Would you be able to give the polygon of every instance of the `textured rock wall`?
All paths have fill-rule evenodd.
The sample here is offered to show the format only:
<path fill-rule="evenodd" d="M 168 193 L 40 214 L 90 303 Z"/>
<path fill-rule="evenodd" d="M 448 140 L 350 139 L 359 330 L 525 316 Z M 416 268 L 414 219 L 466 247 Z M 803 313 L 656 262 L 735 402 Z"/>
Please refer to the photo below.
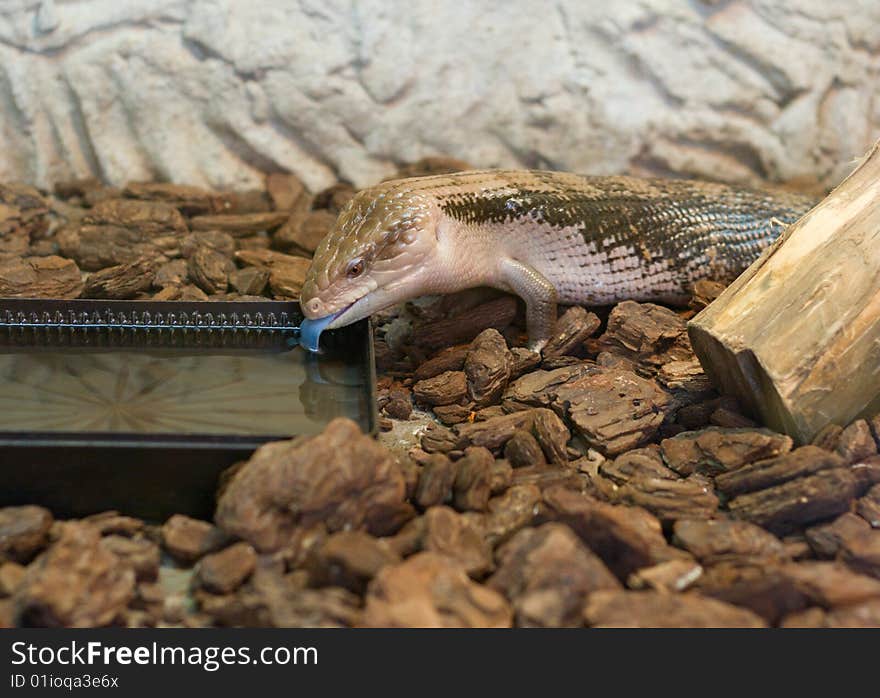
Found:
<path fill-rule="evenodd" d="M 221 187 L 254 185 L 264 171 L 291 170 L 314 188 L 331 181 L 334 172 L 360 185 L 388 175 L 396 163 L 442 152 L 482 165 L 548 167 L 587 172 L 679 173 L 732 181 L 810 178 L 833 184 L 880 133 L 880 3 L 876 0 L 624 0 L 613 2 L 506 0 L 54 0 L 3 0 L 0 11 L 0 177 L 48 182 L 95 172 L 114 183 L 155 177 Z"/>

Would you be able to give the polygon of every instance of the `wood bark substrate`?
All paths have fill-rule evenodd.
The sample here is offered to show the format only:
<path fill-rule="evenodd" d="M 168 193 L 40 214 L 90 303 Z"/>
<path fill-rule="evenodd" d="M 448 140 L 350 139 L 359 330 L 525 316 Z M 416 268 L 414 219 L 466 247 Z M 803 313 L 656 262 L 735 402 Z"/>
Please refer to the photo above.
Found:
<path fill-rule="evenodd" d="M 800 443 L 807 443 L 828 424 L 847 424 L 857 417 L 880 410 L 880 192 L 880 141 L 853 172 L 831 194 L 786 231 L 773 246 L 709 306 L 689 323 L 689 332 L 695 353 L 715 386 L 738 399 L 771 428 L 788 433 Z"/>

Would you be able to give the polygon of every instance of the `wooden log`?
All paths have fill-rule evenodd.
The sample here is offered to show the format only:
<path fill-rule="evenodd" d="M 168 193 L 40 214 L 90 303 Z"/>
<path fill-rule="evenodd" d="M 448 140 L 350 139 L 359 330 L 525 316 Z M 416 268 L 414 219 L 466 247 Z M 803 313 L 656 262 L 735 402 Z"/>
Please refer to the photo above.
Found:
<path fill-rule="evenodd" d="M 828 423 L 845 424 L 862 415 L 870 415 L 880 410 L 880 141 L 853 172 L 830 195 L 787 230 L 773 246 L 711 304 L 688 324 L 693 347 L 711 381 L 724 393 L 733 395 L 771 428 L 787 433 L 800 443 L 807 443 Z"/>

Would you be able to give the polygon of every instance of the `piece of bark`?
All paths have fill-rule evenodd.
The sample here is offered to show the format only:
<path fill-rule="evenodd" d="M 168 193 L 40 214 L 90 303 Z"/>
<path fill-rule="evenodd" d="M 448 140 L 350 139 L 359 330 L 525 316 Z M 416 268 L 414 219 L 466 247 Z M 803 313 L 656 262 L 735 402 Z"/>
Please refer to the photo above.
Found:
<path fill-rule="evenodd" d="M 257 557 L 255 550 L 249 544 L 240 542 L 232 545 L 219 552 L 206 555 L 199 562 L 195 570 L 195 580 L 202 587 L 214 593 L 228 593 L 234 590 L 244 582 L 252 573 L 256 567 Z"/>
<path fill-rule="evenodd" d="M 269 250 L 272 246 L 272 240 L 268 235 L 262 234 L 240 238 L 234 240 L 236 250 L 245 251 L 262 251 Z"/>
<path fill-rule="evenodd" d="M 273 294 L 283 297 L 298 298 L 303 285 L 310 262 L 301 258 L 295 258 L 288 264 L 281 264 L 270 267 L 269 272 L 269 286 Z"/>
<path fill-rule="evenodd" d="M 394 179 L 426 176 L 452 173 L 467 170 L 474 169 L 470 163 L 459 159 L 445 156 L 428 156 L 412 162 L 402 165 L 398 168 L 397 173 L 390 178 Z"/>
<path fill-rule="evenodd" d="M 437 418 L 445 425 L 452 425 L 459 424 L 472 419 L 474 415 L 473 406 L 470 402 L 463 405 L 456 404 L 448 405 L 436 405 L 431 408 Z"/>
<path fill-rule="evenodd" d="M 31 505 L 25 505 L 0 508 L 0 561 L 9 560 L 24 564 L 29 562 L 49 543 L 49 533 L 53 523 L 53 518 L 49 510 L 42 507 Z"/>
<path fill-rule="evenodd" d="M 847 424 L 863 413 L 872 414 L 880 383 L 875 352 L 880 333 L 874 310 L 880 290 L 880 276 L 876 272 L 880 252 L 870 242 L 880 223 L 880 141 L 853 171 L 832 193 L 796 223 L 787 227 L 773 247 L 747 270 L 717 300 L 690 322 L 689 330 L 693 347 L 716 386 L 727 394 L 735 395 L 750 412 L 761 416 L 763 423 L 807 443 L 828 423 Z"/>
<path fill-rule="evenodd" d="M 545 359 L 574 353 L 583 343 L 590 336 L 599 328 L 601 322 L 597 315 L 578 306 L 571 306 L 558 319 L 554 330 L 554 334 L 547 343 L 542 352 Z"/>
<path fill-rule="evenodd" d="M 504 456 L 513 468 L 534 465 L 543 465 L 547 463 L 542 449 L 536 438 L 530 432 L 520 429 L 515 431 L 504 447 Z"/>
<path fill-rule="evenodd" d="M 806 608 L 810 602 L 808 597 L 791 577 L 785 574 L 781 566 L 776 564 L 769 564 L 765 561 L 733 560 L 716 564 L 706 569 L 696 585 L 696 589 L 700 594 L 741 607 L 747 608 L 765 619 L 770 624 L 777 624 L 782 617 Z"/>
<path fill-rule="evenodd" d="M 662 528 L 658 520 L 643 509 L 609 504 L 597 500 L 589 496 L 558 486 L 544 490 L 543 497 L 549 517 L 567 524 L 575 531 L 591 550 L 598 554 L 619 579 L 626 580 L 630 574 L 639 569 L 672 559 L 690 557 L 685 553 L 668 545 L 662 533 Z"/>
<path fill-rule="evenodd" d="M 840 438 L 844 428 L 836 424 L 828 424 L 820 430 L 813 438 L 810 443 L 826 450 L 832 451 L 836 451 Z"/>
<path fill-rule="evenodd" d="M 880 465 L 867 465 L 823 470 L 809 476 L 796 479 L 768 489 L 741 495 L 729 502 L 729 509 L 736 516 L 756 523 L 777 534 L 784 534 L 796 529 L 800 526 L 836 516 L 848 510 L 852 499 L 860 496 L 873 484 L 880 481 Z"/>
<path fill-rule="evenodd" d="M 847 512 L 837 517 L 834 521 L 809 528 L 805 531 L 805 537 L 813 552 L 817 557 L 832 559 L 838 555 L 844 543 L 868 531 L 871 527 L 867 521 L 857 514 Z"/>
<path fill-rule="evenodd" d="M 177 560 L 185 564 L 190 564 L 207 554 L 218 550 L 226 545 L 230 540 L 229 536 L 211 523 L 195 519 L 179 514 L 174 514 L 163 524 L 161 531 L 161 537 L 164 548 Z"/>
<path fill-rule="evenodd" d="M 277 247 L 283 249 L 292 247 L 307 253 L 314 253 L 320 243 L 329 233 L 336 221 L 338 215 L 330 211 L 320 209 L 305 212 L 301 215 L 292 215 L 284 225 L 279 228 L 273 237 L 273 241 Z"/>
<path fill-rule="evenodd" d="M 609 315 L 606 330 L 597 343 L 600 348 L 622 356 L 628 359 L 648 365 L 658 366 L 669 361 L 688 360 L 693 358 L 687 338 L 685 320 L 669 308 L 649 303 L 637 303 L 633 301 L 625 301 L 614 307 Z"/>
<path fill-rule="evenodd" d="M 880 578 L 880 530 L 871 529 L 861 534 L 847 539 L 841 543 L 841 559 L 853 569 L 876 578 Z"/>
<path fill-rule="evenodd" d="M 452 462 L 447 456 L 441 453 L 436 453 L 429 456 L 420 473 L 415 499 L 419 506 L 424 509 L 444 503 L 450 499 L 458 468 L 457 464 Z"/>
<path fill-rule="evenodd" d="M 493 462 L 491 473 L 491 478 L 490 491 L 492 496 L 499 495 L 505 491 L 511 486 L 513 479 L 513 468 L 507 460 L 499 459 Z"/>
<path fill-rule="evenodd" d="M 113 534 L 102 537 L 101 542 L 102 546 L 117 556 L 121 564 L 128 566 L 132 569 L 138 582 L 155 581 L 158 577 L 161 553 L 158 545 L 142 537 L 132 538 Z"/>
<path fill-rule="evenodd" d="M 529 350 L 523 347 L 513 347 L 510 349 L 511 363 L 511 380 L 515 379 L 539 366 L 542 360 L 541 354 Z"/>
<path fill-rule="evenodd" d="M 71 299 L 78 298 L 84 289 L 80 271 L 74 261 L 56 256 L 14 258 L 4 260 L 0 259 L 0 297 L 47 298 L 60 298 Z"/>
<path fill-rule="evenodd" d="M 396 565 L 384 568 L 370 584 L 367 592 L 363 624 L 370 627 L 509 627 L 512 622 L 512 610 L 503 597 L 495 591 L 470 580 L 461 566 L 450 558 L 432 552 L 421 552 Z"/>
<path fill-rule="evenodd" d="M 704 279 L 695 282 L 692 297 L 688 306 L 694 310 L 699 311 L 706 307 L 716 299 L 726 288 L 727 284 L 717 281 Z"/>
<path fill-rule="evenodd" d="M 752 612 L 723 602 L 689 593 L 672 595 L 660 592 L 649 591 L 631 592 L 606 590 L 590 594 L 584 612 L 587 624 L 594 627 L 662 628 L 705 628 L 728 627 L 755 628 L 765 627 L 763 620 Z"/>
<path fill-rule="evenodd" d="M 243 237 L 253 235 L 260 232 L 270 232 L 282 225 L 288 218 L 287 212 L 281 211 L 272 211 L 263 213 L 251 213 L 231 215 L 211 215 L 197 216 L 190 219 L 190 226 L 192 230 L 217 230 L 228 233 L 234 237 Z"/>
<path fill-rule="evenodd" d="M 627 451 L 614 459 L 604 461 L 598 468 L 598 472 L 618 485 L 622 485 L 635 478 L 656 478 L 672 480 L 678 480 L 678 475 L 670 469 L 665 466 L 657 448 L 655 446 Z"/>
<path fill-rule="evenodd" d="M 150 288 L 156 271 L 164 260 L 153 257 L 142 257 L 130 263 L 107 268 L 89 275 L 84 285 L 83 292 L 84 297 L 99 299 L 129 299 Z"/>
<path fill-rule="evenodd" d="M 785 548 L 780 540 L 757 525 L 745 521 L 727 520 L 681 519 L 674 523 L 674 543 L 690 552 L 705 565 L 712 565 L 719 562 L 740 559 L 780 560 L 785 557 Z"/>
<path fill-rule="evenodd" d="M 188 284 L 180 288 L 180 295 L 174 300 L 189 301 L 205 301 L 210 300 L 206 293 L 193 284 Z"/>
<path fill-rule="evenodd" d="M 241 294 L 252 295 L 261 295 L 264 291 L 267 285 L 269 278 L 269 274 L 268 270 L 255 267 L 247 267 L 242 269 L 238 269 L 231 272 L 228 277 L 229 285 Z"/>
<path fill-rule="evenodd" d="M 327 537 L 320 545 L 316 546 L 306 563 L 309 574 L 310 584 L 317 586 L 340 586 L 359 594 L 363 593 L 367 585 L 383 568 L 400 562 L 400 557 L 384 539 L 377 539 L 362 531 L 340 531 Z"/>
<path fill-rule="evenodd" d="M 822 470 L 845 466 L 844 459 L 839 455 L 811 445 L 807 445 L 780 456 L 746 465 L 738 469 L 720 474 L 715 479 L 717 488 L 728 497 L 733 497 L 744 493 L 767 488 Z"/>
<path fill-rule="evenodd" d="M 586 597 L 593 592 L 604 589 L 620 589 L 620 583 L 597 556 L 585 546 L 566 525 L 548 522 L 540 527 L 521 530 L 498 550 L 498 569 L 488 581 L 486 585 L 501 592 L 512 602 L 516 616 L 516 625 L 523 627 L 577 627 L 583 624 L 582 611 Z"/>
<path fill-rule="evenodd" d="M 462 424 L 455 427 L 455 431 L 459 438 L 459 444 L 485 447 L 491 450 L 503 447 L 517 429 L 531 429 L 535 415 L 533 409 L 490 418 L 484 421 Z"/>
<path fill-rule="evenodd" d="M 393 552 L 400 558 L 408 557 L 421 550 L 422 543 L 424 538 L 425 526 L 424 517 L 417 517 L 409 521 L 396 533 L 392 536 L 381 539 L 388 547 Z"/>
<path fill-rule="evenodd" d="M 447 371 L 436 376 L 416 382 L 413 386 L 413 396 L 417 403 L 431 406 L 442 405 L 461 404 L 466 400 L 468 393 L 467 377 L 463 371 Z"/>
<path fill-rule="evenodd" d="M 245 266 L 252 266 L 268 270 L 272 272 L 282 269 L 290 268 L 297 271 L 285 272 L 291 275 L 300 272 L 303 276 L 311 263 L 309 259 L 296 255 L 291 255 L 268 249 L 246 249 L 237 251 L 234 257 Z"/>
<path fill-rule="evenodd" d="M 96 203 L 81 220 L 84 225 L 105 226 L 116 226 L 151 235 L 166 234 L 170 233 L 180 235 L 188 231 L 186 222 L 176 207 L 162 202 L 124 199 L 113 199 Z"/>
<path fill-rule="evenodd" d="M 689 360 L 671 361 L 662 365 L 657 372 L 657 381 L 668 390 L 679 396 L 679 400 L 685 404 L 689 404 L 705 397 L 711 393 L 712 387 L 708 377 L 697 360 Z"/>
<path fill-rule="evenodd" d="M 56 237 L 62 255 L 72 259 L 85 271 L 98 271 L 106 267 L 132 262 L 140 257 L 163 254 L 169 257 L 173 257 L 180 253 L 181 235 L 173 232 L 154 233 L 110 225 L 69 225 L 61 229 Z"/>
<path fill-rule="evenodd" d="M 880 599 L 872 599 L 865 602 L 842 608 L 834 609 L 826 614 L 822 626 L 830 628 L 875 628 L 880 627 Z"/>
<path fill-rule="evenodd" d="M 496 546 L 507 540 L 516 532 L 529 525 L 535 520 L 541 499 L 541 490 L 537 486 L 530 484 L 513 485 L 502 494 L 489 500 L 487 513 L 484 520 L 483 533 L 490 545 Z"/>
<path fill-rule="evenodd" d="M 229 199 L 229 206 L 223 210 L 230 214 L 267 214 L 272 212 L 272 203 L 266 191 L 262 187 L 253 189 L 233 191 L 226 194 Z"/>
<path fill-rule="evenodd" d="M 774 457 L 791 450 L 792 442 L 790 437 L 762 429 L 725 429 L 713 427 L 698 432 L 686 432 L 662 441 L 661 448 L 664 459 L 671 468 L 683 476 L 697 472 L 714 475 L 738 469 L 749 463 Z"/>
<path fill-rule="evenodd" d="M 634 589 L 648 589 L 668 593 L 679 593 L 691 587 L 703 574 L 703 567 L 694 560 L 672 560 L 639 570 L 631 575 L 627 581 L 627 587 Z"/>
<path fill-rule="evenodd" d="M 511 296 L 502 296 L 469 309 L 463 314 L 414 327 L 412 338 L 414 345 L 426 350 L 469 342 L 486 328 L 493 328 L 500 331 L 512 322 L 516 314 L 516 299 Z"/>
<path fill-rule="evenodd" d="M 532 432 L 537 440 L 548 462 L 558 466 L 567 466 L 569 461 L 567 447 L 571 434 L 568 428 L 556 413 L 549 409 L 540 408 L 533 410 Z"/>
<path fill-rule="evenodd" d="M 561 468 L 551 465 L 544 466 L 528 466 L 514 469 L 510 486 L 529 485 L 535 485 L 543 491 L 555 487 L 563 487 L 578 492 L 592 491 L 589 477 L 572 468 Z"/>
<path fill-rule="evenodd" d="M 353 186 L 346 182 L 338 182 L 317 193 L 315 197 L 313 205 L 315 209 L 326 209 L 338 215 L 342 210 L 354 196 L 356 192 Z"/>
<path fill-rule="evenodd" d="M 434 424 L 429 423 L 421 436 L 420 443 L 421 447 L 428 453 L 446 453 L 464 448 L 467 444 L 467 440 L 458 435 L 450 429 Z"/>
<path fill-rule="evenodd" d="M 874 528 L 880 529 L 880 485 L 873 485 L 863 497 L 858 500 L 856 510 L 860 516 Z"/>
<path fill-rule="evenodd" d="M 195 186 L 160 182 L 129 182 L 123 189 L 124 196 L 131 198 L 150 201 L 159 201 L 173 206 L 188 216 L 192 216 L 222 212 L 230 206 L 228 195 L 203 189 Z"/>
<path fill-rule="evenodd" d="M 650 512 L 663 522 L 671 522 L 681 518 L 711 518 L 718 509 L 719 501 L 707 479 L 699 475 L 692 475 L 685 479 L 673 479 L 638 476 L 631 479 L 616 491 L 615 500 L 629 503 L 643 508 Z"/>
<path fill-rule="evenodd" d="M 0 562 L 0 598 L 7 598 L 15 594 L 24 579 L 26 575 L 26 567 L 18 563 L 10 561 Z"/>
<path fill-rule="evenodd" d="M 114 510 L 109 510 L 85 517 L 81 521 L 90 525 L 97 529 L 102 536 L 115 535 L 125 536 L 131 538 L 145 531 L 145 523 L 140 519 L 124 515 Z"/>
<path fill-rule="evenodd" d="M 281 211 L 289 211 L 306 191 L 304 183 L 295 175 L 288 173 L 270 173 L 266 177 L 265 187 L 275 209 Z"/>
<path fill-rule="evenodd" d="M 712 425 L 726 428 L 757 428 L 758 424 L 753 420 L 746 417 L 738 412 L 726 407 L 719 407 L 710 414 L 710 422 Z"/>
<path fill-rule="evenodd" d="M 345 589 L 333 587 L 324 589 L 308 589 L 278 569 L 277 565 L 269 561 L 264 563 L 259 562 L 251 577 L 233 594 L 212 594 L 203 590 L 197 590 L 196 597 L 202 611 L 210 616 L 214 625 L 244 627 L 352 627 L 362 623 L 358 597 Z"/>
<path fill-rule="evenodd" d="M 463 371 L 465 359 L 470 349 L 466 344 L 465 346 L 453 346 L 442 350 L 430 359 L 420 364 L 413 374 L 413 378 L 417 381 L 433 378 L 447 371 Z"/>
<path fill-rule="evenodd" d="M 215 519 L 222 529 L 249 542 L 261 552 L 272 552 L 285 545 L 297 527 L 308 527 L 322 520 L 330 531 L 362 527 L 375 535 L 390 535 L 415 514 L 405 501 L 406 483 L 399 466 L 390 452 L 361 431 L 352 420 L 338 418 L 330 422 L 320 435 L 267 444 L 259 448 L 247 463 L 237 471 L 219 499 Z"/>
<path fill-rule="evenodd" d="M 228 287 L 230 273 L 235 272 L 235 265 L 229 258 L 213 249 L 206 247 L 201 247 L 189 259 L 189 274 L 195 284 L 207 293 L 211 294 L 220 293 L 225 293 Z"/>
<path fill-rule="evenodd" d="M 383 413 L 396 420 L 408 420 L 411 416 L 413 407 L 411 401 L 407 399 L 402 399 L 396 398 L 389 401 L 383 408 Z"/>
<path fill-rule="evenodd" d="M 571 382 L 589 375 L 595 375 L 601 373 L 602 369 L 595 365 L 579 361 L 572 365 L 549 370 L 538 370 L 527 373 L 511 383 L 504 396 L 505 404 L 527 405 L 537 407 L 549 407 L 557 402 L 559 391 Z"/>
<path fill-rule="evenodd" d="M 858 419 L 848 426 L 841 432 L 836 449 L 837 453 L 849 464 L 858 462 L 877 455 L 877 447 L 868 422 L 863 419 Z"/>
<path fill-rule="evenodd" d="M 176 287 L 181 286 L 189 281 L 189 274 L 187 261 L 183 259 L 176 259 L 167 262 L 158 267 L 153 277 L 152 284 L 155 288 Z"/>
<path fill-rule="evenodd" d="M 464 456 L 456 463 L 457 471 L 453 489 L 453 501 L 456 508 L 462 511 L 485 511 L 491 494 L 494 459 L 490 451 L 480 446 L 466 448 Z"/>
<path fill-rule="evenodd" d="M 444 555 L 453 559 L 460 564 L 468 575 L 478 579 L 492 571 L 495 567 L 491 547 L 476 528 L 468 522 L 468 518 L 445 506 L 435 506 L 428 509 L 424 514 L 425 526 L 423 542 L 424 550 Z"/>
<path fill-rule="evenodd" d="M 29 566 L 27 572 L 14 597 L 16 618 L 20 625 L 46 627 L 97 627 L 109 625 L 120 616 L 134 594 L 135 574 L 131 568 L 121 563 L 117 556 L 101 545 L 101 537 L 91 526 L 71 522 L 63 527 L 60 538 L 48 550 Z"/>
<path fill-rule="evenodd" d="M 45 234 L 49 226 L 49 206 L 47 201 L 36 188 L 21 183 L 0 184 L 0 240 L 10 237 L 21 237 L 25 239 L 36 239 Z"/>
<path fill-rule="evenodd" d="M 236 250 L 236 240 L 228 234 L 221 231 L 197 231 L 186 235 L 181 239 L 179 247 L 181 256 L 187 259 L 191 258 L 199 250 L 205 248 L 209 248 L 228 258 L 233 256 Z"/>
<path fill-rule="evenodd" d="M 669 405 L 669 396 L 652 380 L 644 379 L 629 371 L 603 370 L 595 375 L 588 375 L 566 383 L 557 390 L 557 400 L 565 407 L 567 416 L 575 430 L 588 445 L 609 456 L 643 445 L 654 437 L 664 420 L 665 410 Z"/>
<path fill-rule="evenodd" d="M 464 364 L 464 372 L 467 378 L 468 395 L 477 407 L 484 407 L 498 402 L 507 386 L 510 376 L 510 357 L 506 341 L 496 329 L 488 328 L 479 334 L 471 343 Z"/>
<path fill-rule="evenodd" d="M 880 598 L 880 580 L 858 573 L 838 562 L 810 562 L 790 563 L 782 567 L 783 573 L 792 580 L 799 590 L 807 596 L 813 604 L 828 608 L 853 605 L 874 598 Z"/>

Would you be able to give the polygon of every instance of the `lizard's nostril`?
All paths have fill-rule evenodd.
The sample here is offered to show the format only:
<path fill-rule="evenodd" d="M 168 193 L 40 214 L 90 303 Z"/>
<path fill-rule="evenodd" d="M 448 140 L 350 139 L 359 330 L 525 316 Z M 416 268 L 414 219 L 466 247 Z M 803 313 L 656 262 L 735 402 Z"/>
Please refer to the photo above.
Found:
<path fill-rule="evenodd" d="M 306 304 L 306 310 L 311 313 L 316 314 L 321 310 L 322 304 L 320 300 L 315 298 L 309 300 Z"/>

